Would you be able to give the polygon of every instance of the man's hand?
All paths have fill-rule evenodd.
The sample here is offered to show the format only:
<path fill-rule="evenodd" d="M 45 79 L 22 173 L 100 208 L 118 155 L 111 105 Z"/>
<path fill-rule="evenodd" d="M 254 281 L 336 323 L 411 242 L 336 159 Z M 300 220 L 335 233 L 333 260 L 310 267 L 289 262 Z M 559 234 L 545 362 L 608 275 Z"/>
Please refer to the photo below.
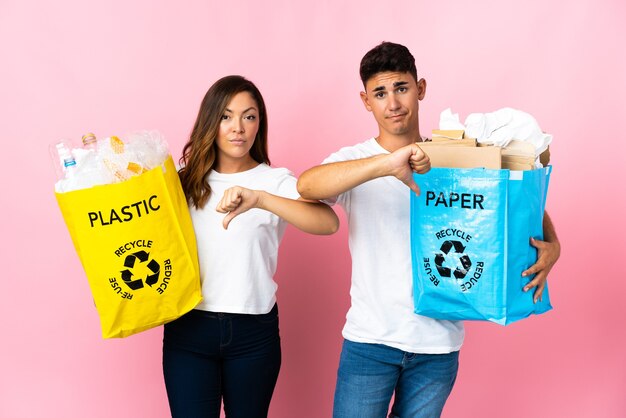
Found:
<path fill-rule="evenodd" d="M 403 147 L 395 151 L 388 156 L 389 167 L 392 175 L 399 179 L 418 195 L 421 191 L 413 179 L 413 172 L 423 174 L 429 171 L 431 167 L 429 158 L 416 143 Z"/>
<path fill-rule="evenodd" d="M 261 192 L 259 191 L 247 189 L 239 186 L 235 186 L 226 190 L 222 198 L 216 207 L 216 211 L 222 213 L 227 213 L 223 220 L 223 225 L 224 229 L 228 229 L 228 226 L 234 217 L 251 209 L 259 206 L 261 199 Z"/>
<path fill-rule="evenodd" d="M 534 303 L 542 300 L 542 294 L 545 287 L 548 274 L 560 256 L 560 243 L 557 241 L 552 242 L 537 240 L 531 237 L 530 242 L 538 251 L 538 257 L 536 263 L 522 273 L 523 277 L 536 273 L 536 275 L 531 282 L 526 285 L 523 290 L 526 292 L 533 288 L 536 288 L 533 298 Z"/>

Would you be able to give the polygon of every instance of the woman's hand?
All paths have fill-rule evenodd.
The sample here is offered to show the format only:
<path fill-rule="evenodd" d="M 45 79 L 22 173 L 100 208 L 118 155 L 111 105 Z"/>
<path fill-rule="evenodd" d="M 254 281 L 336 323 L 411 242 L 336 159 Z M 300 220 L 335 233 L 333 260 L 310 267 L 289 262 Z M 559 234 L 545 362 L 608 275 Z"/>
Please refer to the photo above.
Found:
<path fill-rule="evenodd" d="M 226 190 L 222 198 L 216 207 L 216 211 L 222 213 L 227 213 L 223 220 L 223 225 L 224 229 L 228 229 L 229 223 L 238 215 L 247 211 L 252 208 L 256 208 L 260 206 L 262 201 L 262 191 L 252 190 L 238 186 L 234 186 Z"/>
<path fill-rule="evenodd" d="M 320 235 L 328 235 L 336 232 L 339 226 L 339 221 L 335 213 L 328 205 L 316 201 L 296 200 L 277 196 L 264 191 L 252 190 L 238 186 L 226 190 L 216 209 L 219 213 L 227 213 L 223 220 L 223 227 L 227 229 L 230 222 L 237 216 L 253 208 L 263 209 L 275 214 L 304 232 Z"/>

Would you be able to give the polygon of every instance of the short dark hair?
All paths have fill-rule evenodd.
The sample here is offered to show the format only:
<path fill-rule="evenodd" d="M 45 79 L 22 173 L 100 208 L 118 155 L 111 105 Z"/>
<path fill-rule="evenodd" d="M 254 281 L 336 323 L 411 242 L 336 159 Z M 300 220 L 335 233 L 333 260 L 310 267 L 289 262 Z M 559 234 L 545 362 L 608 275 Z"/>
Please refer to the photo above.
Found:
<path fill-rule="evenodd" d="M 366 82 L 375 75 L 382 72 L 407 72 L 411 74 L 417 83 L 417 72 L 414 58 L 406 46 L 389 42 L 383 42 L 372 49 L 365 54 L 360 63 L 360 77 L 365 87 Z"/>

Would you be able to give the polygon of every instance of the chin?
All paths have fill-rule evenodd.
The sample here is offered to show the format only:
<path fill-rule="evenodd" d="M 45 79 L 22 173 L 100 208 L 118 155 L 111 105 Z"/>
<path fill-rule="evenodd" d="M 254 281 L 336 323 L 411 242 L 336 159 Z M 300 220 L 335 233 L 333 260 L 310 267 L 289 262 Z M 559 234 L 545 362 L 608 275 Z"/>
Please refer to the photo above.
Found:
<path fill-rule="evenodd" d="M 410 130 L 406 127 L 395 127 L 392 129 L 390 129 L 390 132 L 395 135 L 402 135 L 407 134 Z"/>

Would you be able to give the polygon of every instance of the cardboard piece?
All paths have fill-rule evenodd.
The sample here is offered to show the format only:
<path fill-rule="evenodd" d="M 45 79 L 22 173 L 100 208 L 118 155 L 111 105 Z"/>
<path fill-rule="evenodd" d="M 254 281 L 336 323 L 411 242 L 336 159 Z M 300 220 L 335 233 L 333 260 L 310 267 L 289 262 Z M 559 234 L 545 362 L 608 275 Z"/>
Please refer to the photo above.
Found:
<path fill-rule="evenodd" d="M 502 156 L 502 169 L 506 169 L 518 171 L 532 170 L 535 169 L 534 160 L 535 159 L 529 160 L 523 157 L 511 156 Z"/>
<path fill-rule="evenodd" d="M 533 144 L 529 142 L 513 139 L 509 141 L 507 146 L 502 148 L 503 155 L 514 155 L 519 156 L 530 157 L 535 158 L 535 148 Z"/>
<path fill-rule="evenodd" d="M 459 168 L 477 168 L 500 169 L 502 168 L 501 148 L 493 146 L 488 147 L 454 146 L 441 145 L 431 142 L 420 142 L 418 144 L 429 157 L 432 167 Z"/>
<path fill-rule="evenodd" d="M 438 145 L 455 146 L 459 146 L 476 147 L 477 143 L 476 139 L 472 138 L 455 139 L 451 139 L 442 137 L 433 137 L 431 143 L 434 143 Z"/>
<path fill-rule="evenodd" d="M 440 130 L 432 129 L 432 141 L 418 143 L 429 156 L 433 167 L 466 168 L 482 167 L 489 168 L 506 169 L 519 171 L 536 169 L 535 164 L 536 159 L 534 145 L 525 141 L 512 139 L 506 147 L 500 148 L 489 144 L 479 143 L 473 138 L 466 138 L 463 130 Z M 545 166 L 549 165 L 550 155 L 549 148 L 540 155 L 539 161 Z M 501 152 L 500 163 L 495 156 L 495 151 L 468 151 L 472 148 L 484 149 L 495 148 Z M 462 148 L 462 151 L 450 151 L 449 147 Z"/>
<path fill-rule="evenodd" d="M 436 137 L 437 138 L 458 139 L 463 139 L 464 137 L 464 130 L 443 130 L 433 129 L 432 132 L 432 137 L 434 141 Z"/>

